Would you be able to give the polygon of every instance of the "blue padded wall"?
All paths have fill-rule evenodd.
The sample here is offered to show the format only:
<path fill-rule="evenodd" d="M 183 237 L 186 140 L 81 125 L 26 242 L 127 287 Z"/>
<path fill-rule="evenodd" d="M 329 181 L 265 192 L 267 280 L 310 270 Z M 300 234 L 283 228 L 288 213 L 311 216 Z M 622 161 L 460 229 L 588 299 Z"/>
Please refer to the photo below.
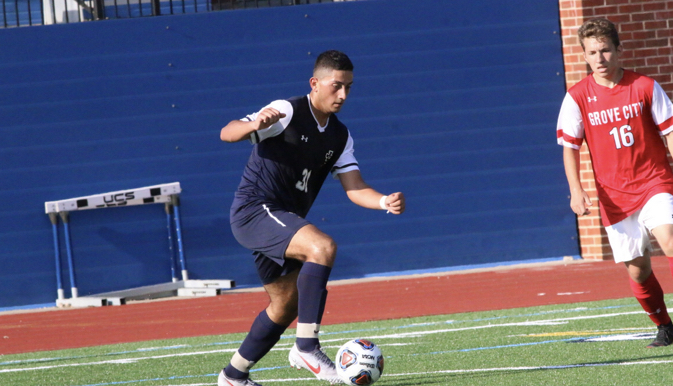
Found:
<path fill-rule="evenodd" d="M 249 143 L 226 144 L 219 141 L 219 129 L 230 120 L 240 118 L 273 100 L 307 93 L 312 66 L 317 54 L 330 48 L 346 51 L 355 63 L 355 85 L 339 118 L 348 125 L 355 140 L 356 154 L 366 181 L 382 192 L 403 191 L 408 199 L 407 213 L 400 217 L 363 209 L 350 204 L 338 181 L 328 180 L 309 218 L 339 243 L 339 255 L 332 279 L 360 277 L 373 273 L 578 255 L 575 218 L 568 207 L 567 188 L 554 130 L 557 113 L 565 91 L 556 2 L 476 0 L 471 2 L 374 0 L 0 30 L 0 166 L 0 267 L 0 307 L 54 302 L 56 283 L 51 226 L 44 212 L 44 202 L 176 181 L 182 183 L 182 218 L 187 267 L 193 279 L 233 279 L 240 285 L 259 285 L 249 253 L 235 242 L 228 226 L 228 208 L 250 150 Z M 83 211 L 71 214 L 71 229 L 79 291 L 81 295 L 170 281 L 170 271 L 163 205 Z"/>

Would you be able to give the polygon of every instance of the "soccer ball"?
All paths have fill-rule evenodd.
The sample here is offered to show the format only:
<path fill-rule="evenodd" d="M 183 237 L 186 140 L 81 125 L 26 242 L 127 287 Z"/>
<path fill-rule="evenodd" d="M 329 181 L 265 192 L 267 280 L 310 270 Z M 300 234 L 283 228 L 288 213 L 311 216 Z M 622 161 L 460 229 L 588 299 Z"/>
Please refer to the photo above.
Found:
<path fill-rule="evenodd" d="M 348 385 L 370 385 L 377 381 L 383 373 L 384 365 L 384 359 L 380 348 L 370 341 L 365 339 L 355 339 L 344 344 L 339 350 L 335 361 L 337 374 Z"/>

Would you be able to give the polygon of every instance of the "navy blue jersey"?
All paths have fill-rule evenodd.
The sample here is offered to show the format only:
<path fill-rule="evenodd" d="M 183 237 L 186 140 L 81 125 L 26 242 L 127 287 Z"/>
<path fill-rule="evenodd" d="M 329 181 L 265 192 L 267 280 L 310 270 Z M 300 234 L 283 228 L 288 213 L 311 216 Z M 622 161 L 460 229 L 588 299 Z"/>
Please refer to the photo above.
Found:
<path fill-rule="evenodd" d="M 346 127 L 340 122 L 335 114 L 331 115 L 325 127 L 320 127 L 312 113 L 308 96 L 290 98 L 284 101 L 276 101 L 269 105 L 286 114 L 286 117 L 269 128 L 251 133 L 251 141 L 254 145 L 236 193 L 231 209 L 232 215 L 241 209 L 253 203 L 270 202 L 287 211 L 305 217 L 317 196 L 327 176 L 331 173 L 336 173 L 358 169 L 352 150 L 352 140 Z M 243 119 L 253 121 L 256 114 L 252 114 Z"/>

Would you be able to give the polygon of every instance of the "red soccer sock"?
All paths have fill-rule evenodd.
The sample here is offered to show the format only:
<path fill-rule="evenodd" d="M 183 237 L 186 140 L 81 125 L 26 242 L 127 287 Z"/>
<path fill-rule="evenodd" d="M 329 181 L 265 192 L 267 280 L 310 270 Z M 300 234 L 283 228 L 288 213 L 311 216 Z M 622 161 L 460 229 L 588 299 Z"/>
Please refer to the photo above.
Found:
<path fill-rule="evenodd" d="M 643 283 L 637 283 L 630 278 L 630 285 L 634 295 L 650 318 L 657 326 L 667 324 L 671 322 L 671 320 L 665 304 L 663 291 L 653 272 Z"/>

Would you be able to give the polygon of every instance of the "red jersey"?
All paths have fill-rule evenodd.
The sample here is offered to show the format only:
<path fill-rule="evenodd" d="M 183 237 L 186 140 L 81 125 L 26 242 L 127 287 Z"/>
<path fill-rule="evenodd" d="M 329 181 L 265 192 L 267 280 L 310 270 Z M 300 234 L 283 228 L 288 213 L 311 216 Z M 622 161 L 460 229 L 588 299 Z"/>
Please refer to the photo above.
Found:
<path fill-rule="evenodd" d="M 673 105 L 659 84 L 651 78 L 625 69 L 623 77 L 615 87 L 609 88 L 597 84 L 591 74 L 567 91 L 560 111 L 557 127 L 557 143 L 578 150 L 585 139 L 591 155 L 603 224 L 607 226 L 617 223 L 642 208 L 649 198 L 659 193 L 673 193 L 673 174 L 667 158 L 667 149 L 661 137 L 673 131 Z"/>

